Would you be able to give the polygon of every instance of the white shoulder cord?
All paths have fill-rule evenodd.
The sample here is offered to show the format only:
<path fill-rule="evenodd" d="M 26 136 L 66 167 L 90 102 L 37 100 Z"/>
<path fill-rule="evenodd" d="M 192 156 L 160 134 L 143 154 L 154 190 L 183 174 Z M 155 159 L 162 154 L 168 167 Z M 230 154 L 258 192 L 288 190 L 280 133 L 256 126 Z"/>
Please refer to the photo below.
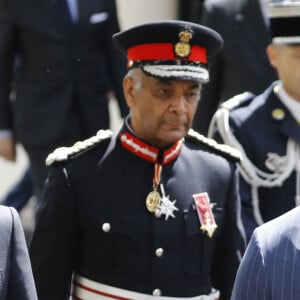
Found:
<path fill-rule="evenodd" d="M 217 128 L 225 144 L 227 144 L 239 150 L 242 155 L 242 160 L 238 167 L 240 174 L 251 187 L 252 199 L 252 203 L 254 210 L 254 214 L 256 221 L 259 225 L 264 223 L 259 208 L 258 188 L 261 187 L 269 188 L 281 186 L 283 183 L 291 174 L 295 170 L 297 175 L 296 180 L 296 195 L 295 199 L 296 205 L 300 205 L 300 152 L 299 145 L 291 139 L 288 140 L 287 145 L 287 149 L 284 163 L 284 167 L 274 171 L 273 173 L 267 173 L 259 169 L 251 162 L 242 146 L 230 130 L 229 121 L 229 110 L 226 108 L 220 108 L 216 113 L 213 118 L 209 128 L 208 136 L 211 137 L 215 128 Z"/>

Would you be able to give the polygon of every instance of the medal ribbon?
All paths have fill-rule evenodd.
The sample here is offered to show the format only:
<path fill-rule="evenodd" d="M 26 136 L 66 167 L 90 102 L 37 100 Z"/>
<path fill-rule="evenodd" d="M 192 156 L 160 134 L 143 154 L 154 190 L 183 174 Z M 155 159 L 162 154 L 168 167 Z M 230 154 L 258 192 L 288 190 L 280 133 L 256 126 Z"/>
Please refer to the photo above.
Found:
<path fill-rule="evenodd" d="M 156 190 L 157 190 L 157 188 L 161 180 L 162 165 L 158 163 L 155 163 L 154 168 L 153 185 L 153 189 Z"/>

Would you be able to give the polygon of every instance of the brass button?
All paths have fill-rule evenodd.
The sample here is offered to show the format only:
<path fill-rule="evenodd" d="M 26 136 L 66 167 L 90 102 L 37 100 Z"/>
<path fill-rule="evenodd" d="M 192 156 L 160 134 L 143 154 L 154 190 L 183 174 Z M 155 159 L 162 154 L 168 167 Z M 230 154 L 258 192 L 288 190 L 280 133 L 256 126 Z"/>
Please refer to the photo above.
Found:
<path fill-rule="evenodd" d="M 285 113 L 283 109 L 277 108 L 278 109 L 274 109 L 272 112 L 272 117 L 276 120 L 280 120 L 284 119 L 285 115 Z"/>

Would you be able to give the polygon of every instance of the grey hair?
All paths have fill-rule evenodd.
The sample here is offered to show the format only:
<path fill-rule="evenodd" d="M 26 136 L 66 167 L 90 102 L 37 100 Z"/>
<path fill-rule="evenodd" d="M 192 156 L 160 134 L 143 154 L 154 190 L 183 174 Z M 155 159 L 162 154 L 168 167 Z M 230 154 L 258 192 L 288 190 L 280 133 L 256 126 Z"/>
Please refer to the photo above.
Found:
<path fill-rule="evenodd" d="M 135 84 L 135 87 L 137 91 L 139 91 L 141 90 L 143 86 L 142 77 L 140 72 L 143 72 L 138 68 L 132 68 L 127 72 L 126 77 L 128 77 L 132 78 Z"/>

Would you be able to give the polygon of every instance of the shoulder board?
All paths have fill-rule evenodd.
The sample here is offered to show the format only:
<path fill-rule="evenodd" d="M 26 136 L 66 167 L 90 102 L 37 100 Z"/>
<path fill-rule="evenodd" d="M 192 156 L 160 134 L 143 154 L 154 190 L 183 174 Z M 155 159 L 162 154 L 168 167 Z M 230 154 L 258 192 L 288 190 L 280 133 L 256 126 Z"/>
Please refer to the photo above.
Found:
<path fill-rule="evenodd" d="M 113 134 L 114 133 L 110 130 L 99 130 L 96 135 L 89 138 L 83 141 L 79 141 L 74 144 L 73 146 L 69 147 L 60 147 L 56 149 L 51 153 L 50 153 L 46 159 L 46 165 L 49 166 L 56 162 L 66 161 L 67 160 L 73 156 L 84 152 L 98 144 L 102 143 L 101 142 L 111 138 Z"/>
<path fill-rule="evenodd" d="M 220 106 L 220 108 L 224 108 L 230 110 L 232 110 L 238 107 L 247 106 L 255 96 L 253 93 L 249 92 L 245 92 L 240 94 L 239 94 L 222 103 Z"/>
<path fill-rule="evenodd" d="M 208 138 L 204 136 L 192 129 L 190 129 L 186 138 L 192 140 L 197 143 L 201 145 L 205 144 L 204 145 L 208 146 L 214 150 L 222 155 L 240 162 L 242 158 L 241 152 L 236 149 L 228 145 L 222 144 L 217 143 L 215 140 Z"/>

